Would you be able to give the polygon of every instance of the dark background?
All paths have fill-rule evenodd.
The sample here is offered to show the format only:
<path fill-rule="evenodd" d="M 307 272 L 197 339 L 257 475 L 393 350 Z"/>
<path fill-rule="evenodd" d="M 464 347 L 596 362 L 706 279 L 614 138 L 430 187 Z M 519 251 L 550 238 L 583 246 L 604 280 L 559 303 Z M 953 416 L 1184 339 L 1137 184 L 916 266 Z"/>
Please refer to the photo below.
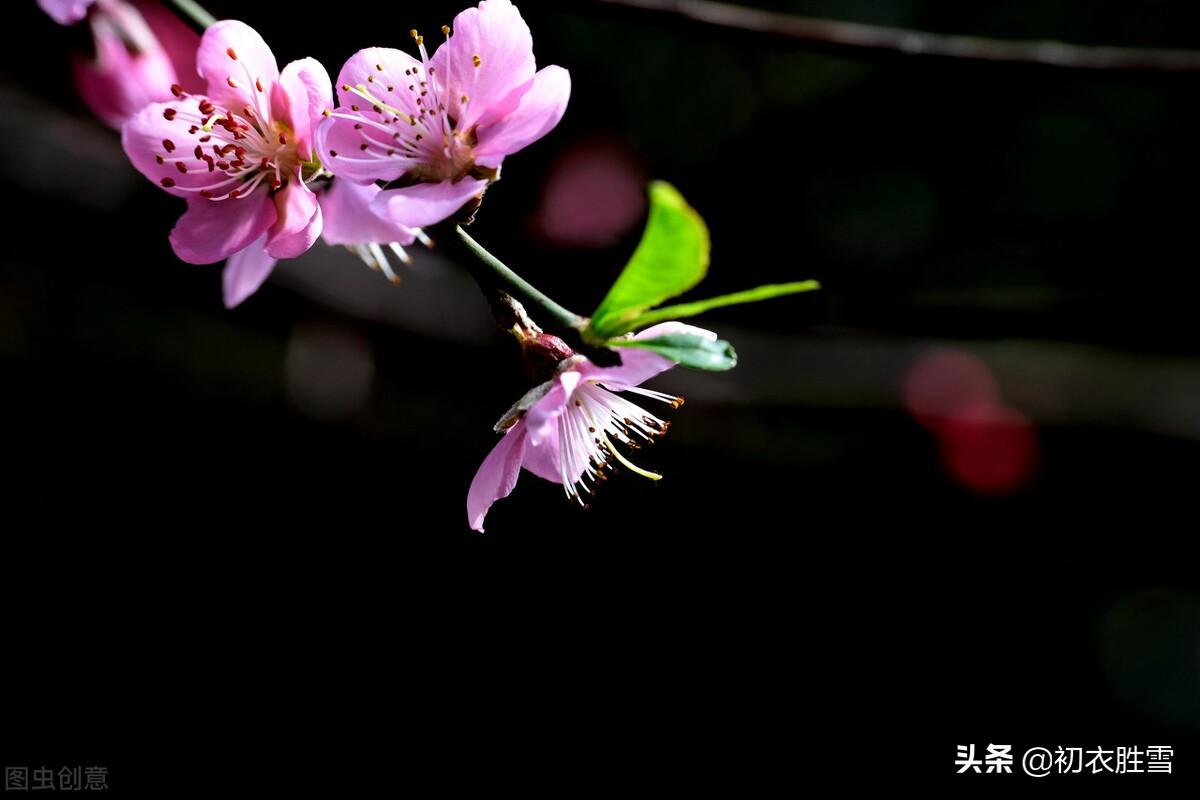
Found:
<path fill-rule="evenodd" d="M 1200 451 L 1200 323 L 1196 318 L 1197 74 L 1093 72 L 840 51 L 593 3 L 524 4 L 539 63 L 570 68 L 574 91 L 564 123 L 542 141 L 507 160 L 473 235 L 555 297 L 583 312 L 594 306 L 634 246 L 644 213 L 634 187 L 651 177 L 672 181 L 709 222 L 714 262 L 700 296 L 774 281 L 820 278 L 823 292 L 710 314 L 704 322 L 737 345 L 742 363 L 730 374 L 666 374 L 653 385 L 689 397 L 666 439 L 637 459 L 668 477 L 657 485 L 623 473 L 582 513 L 553 485 L 526 474 L 477 535 L 465 527 L 465 489 L 494 440 L 490 426 L 527 387 L 511 342 L 491 331 L 486 305 L 460 268 L 424 251 L 395 288 L 343 250 L 319 246 L 232 313 L 220 307 L 219 268 L 178 263 L 165 238 L 183 205 L 144 182 L 72 93 L 67 56 L 88 46 L 85 29 L 59 29 L 28 3 L 9 9 L 0 72 L 7 232 L 0 272 L 0 442 L 7 471 L 1 518 L 11 713 L 4 762 L 111 763 L 114 783 L 146 790 L 220 788 L 234 772 L 293 781 L 301 757 L 309 780 L 398 780 L 397 760 L 428 752 L 446 780 L 507 775 L 525 786 L 624 785 L 627 770 L 645 787 L 754 786 L 771 774 L 799 786 L 820 772 L 919 783 L 953 774 L 954 745 L 1175 745 L 1178 773 L 1200 773 L 1200 582 L 1196 578 L 1195 482 Z M 779 4 L 798 13 L 947 32 L 1118 45 L 1200 49 L 1200 10 L 1191 1 L 810 2 Z M 955 468 L 940 428 L 906 409 L 905 378 L 926 353 L 951 351 L 982 365 L 1021 424 L 966 438 L 970 464 L 1025 453 L 1013 480 L 982 490 Z M 211 0 L 209 10 L 257 26 L 281 62 L 313 54 L 332 72 L 364 45 L 409 47 L 408 27 L 435 32 L 459 4 L 290 12 Z M 1163 776 L 1107 777 L 1149 791 Z M 972 788 L 997 776 L 962 776 L 952 786 Z"/>

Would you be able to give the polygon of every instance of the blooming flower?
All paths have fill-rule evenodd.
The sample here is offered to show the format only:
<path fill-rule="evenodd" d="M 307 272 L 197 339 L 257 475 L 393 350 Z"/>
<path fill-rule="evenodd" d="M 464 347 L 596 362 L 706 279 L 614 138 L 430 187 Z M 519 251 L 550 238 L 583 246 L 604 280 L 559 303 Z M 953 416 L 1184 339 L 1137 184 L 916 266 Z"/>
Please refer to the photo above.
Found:
<path fill-rule="evenodd" d="M 70 25 L 82 19 L 95 0 L 38 0 L 38 5 L 57 22 L 62 25 Z"/>
<path fill-rule="evenodd" d="M 337 79 L 339 106 L 317 130 L 317 147 L 323 164 L 338 176 L 364 184 L 403 178 L 406 185 L 383 192 L 373 201 L 394 219 L 412 227 L 428 226 L 446 219 L 483 191 L 497 175 L 503 159 L 542 137 L 561 120 L 570 94 L 569 72 L 554 65 L 537 71 L 529 28 L 509 0 L 487 0 L 457 15 L 452 27 L 442 27 L 448 38 L 430 58 L 420 35 L 411 31 L 420 53 L 419 61 L 399 50 L 380 48 L 362 50 L 347 61 Z"/>
<path fill-rule="evenodd" d="M 581 355 L 562 360 L 555 377 L 527 393 L 495 427 L 505 434 L 482 463 L 470 487 L 467 500 L 468 524 L 481 533 L 486 513 L 494 502 L 511 494 L 522 467 L 547 480 L 562 484 L 568 497 L 583 504 L 582 493 L 590 493 L 614 460 L 639 475 L 655 480 L 662 477 L 632 464 L 616 445 L 635 447 L 666 432 L 668 424 L 616 393 L 627 392 L 679 406 L 683 399 L 640 387 L 644 381 L 674 366 L 673 361 L 648 350 L 621 346 L 621 366 L 599 367 Z M 677 322 L 665 322 L 642 331 L 633 339 L 650 339 L 671 334 L 692 334 L 715 340 L 715 333 Z"/>
<path fill-rule="evenodd" d="M 93 58 L 78 56 L 74 59 L 73 71 L 76 87 L 84 101 L 101 120 L 118 129 L 131 116 L 152 102 L 171 100 L 173 85 L 180 84 L 189 92 L 201 92 L 203 85 L 196 76 L 195 57 L 200 37 L 172 14 L 155 4 L 141 1 L 130 3 L 123 0 L 100 0 L 89 20 L 93 33 L 95 53 Z"/>
<path fill-rule="evenodd" d="M 238 21 L 225 20 L 208 27 L 197 51 L 197 69 L 207 83 L 206 95 L 192 95 L 174 86 L 175 101 L 149 105 L 125 124 L 122 137 L 126 153 L 140 172 L 173 195 L 188 199 L 188 209 L 171 232 L 170 241 L 178 257 L 190 263 L 205 264 L 229 258 L 223 277 L 225 305 L 236 306 L 264 282 L 277 260 L 298 256 L 308 249 L 322 232 L 323 218 L 316 194 L 306 184 L 323 173 L 312 152 L 313 130 L 333 98 L 329 78 L 323 67 L 312 58 L 291 62 L 281 72 L 269 47 L 253 29 Z"/>

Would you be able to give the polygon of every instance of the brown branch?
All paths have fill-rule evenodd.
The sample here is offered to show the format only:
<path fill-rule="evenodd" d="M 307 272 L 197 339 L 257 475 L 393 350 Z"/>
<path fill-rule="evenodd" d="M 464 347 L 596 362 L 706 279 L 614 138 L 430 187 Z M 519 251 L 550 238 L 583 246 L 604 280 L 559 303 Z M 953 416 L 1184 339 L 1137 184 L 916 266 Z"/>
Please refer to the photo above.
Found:
<path fill-rule="evenodd" d="M 1009 63 L 1032 64 L 1071 69 L 1095 70 L 1200 72 L 1200 52 L 1187 50 L 1086 46 L 1046 40 L 1006 40 L 948 34 L 800 16 L 705 0 L 599 0 L 614 5 L 680 16 L 711 25 L 828 45 L 843 49 L 885 51 L 904 54 Z"/>

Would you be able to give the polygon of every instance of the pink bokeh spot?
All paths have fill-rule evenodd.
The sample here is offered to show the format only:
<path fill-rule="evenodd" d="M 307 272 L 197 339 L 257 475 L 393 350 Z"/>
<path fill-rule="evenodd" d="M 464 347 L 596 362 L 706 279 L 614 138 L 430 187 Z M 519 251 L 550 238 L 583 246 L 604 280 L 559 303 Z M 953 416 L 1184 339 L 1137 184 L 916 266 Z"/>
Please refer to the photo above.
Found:
<path fill-rule="evenodd" d="M 955 482 L 976 493 L 987 495 L 1004 495 L 1028 487 L 1037 469 L 1039 450 L 1035 428 L 1024 415 L 1003 402 L 995 376 L 979 357 L 965 350 L 952 348 L 929 350 L 917 359 L 906 374 L 902 391 L 904 405 L 913 418 L 937 438 L 943 468 Z"/>
<path fill-rule="evenodd" d="M 945 419 L 967 408 L 992 401 L 997 397 L 997 383 L 989 368 L 975 355 L 962 349 L 940 348 L 930 350 L 920 356 L 909 369 L 904 381 L 903 396 L 905 407 L 914 418 L 924 426 L 932 429 Z"/>
<path fill-rule="evenodd" d="M 558 157 L 547 174 L 535 220 L 537 232 L 553 245 L 580 248 L 601 248 L 614 245 L 627 233 L 633 230 L 644 217 L 646 207 L 645 176 L 640 166 L 627 149 L 616 142 L 605 139 L 587 139 L 574 144 Z"/>
<path fill-rule="evenodd" d="M 945 469 L 958 483 L 977 493 L 991 495 L 1009 494 L 1027 486 L 1035 473 L 1039 454 L 1037 439 L 1033 425 L 1021 414 L 1012 408 L 997 403 L 982 403 L 971 407 L 959 409 L 954 416 L 945 420 L 939 430 L 940 451 Z"/>

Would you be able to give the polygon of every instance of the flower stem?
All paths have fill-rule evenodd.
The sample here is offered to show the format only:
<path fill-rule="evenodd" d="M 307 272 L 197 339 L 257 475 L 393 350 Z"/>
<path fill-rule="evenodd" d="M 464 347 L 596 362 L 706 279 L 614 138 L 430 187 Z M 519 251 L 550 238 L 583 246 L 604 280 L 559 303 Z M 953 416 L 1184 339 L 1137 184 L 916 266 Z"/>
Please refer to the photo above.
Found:
<path fill-rule="evenodd" d="M 505 265 L 468 235 L 460 226 L 455 226 L 455 232 L 464 245 L 482 264 L 488 268 L 504 289 L 524 302 L 538 307 L 554 318 L 556 322 L 569 329 L 580 330 L 587 325 L 587 319 L 566 309 L 548 297 Z"/>
<path fill-rule="evenodd" d="M 194 0 L 168 0 L 169 5 L 173 6 L 175 11 L 190 24 L 201 32 L 218 21 L 215 17 Z"/>

